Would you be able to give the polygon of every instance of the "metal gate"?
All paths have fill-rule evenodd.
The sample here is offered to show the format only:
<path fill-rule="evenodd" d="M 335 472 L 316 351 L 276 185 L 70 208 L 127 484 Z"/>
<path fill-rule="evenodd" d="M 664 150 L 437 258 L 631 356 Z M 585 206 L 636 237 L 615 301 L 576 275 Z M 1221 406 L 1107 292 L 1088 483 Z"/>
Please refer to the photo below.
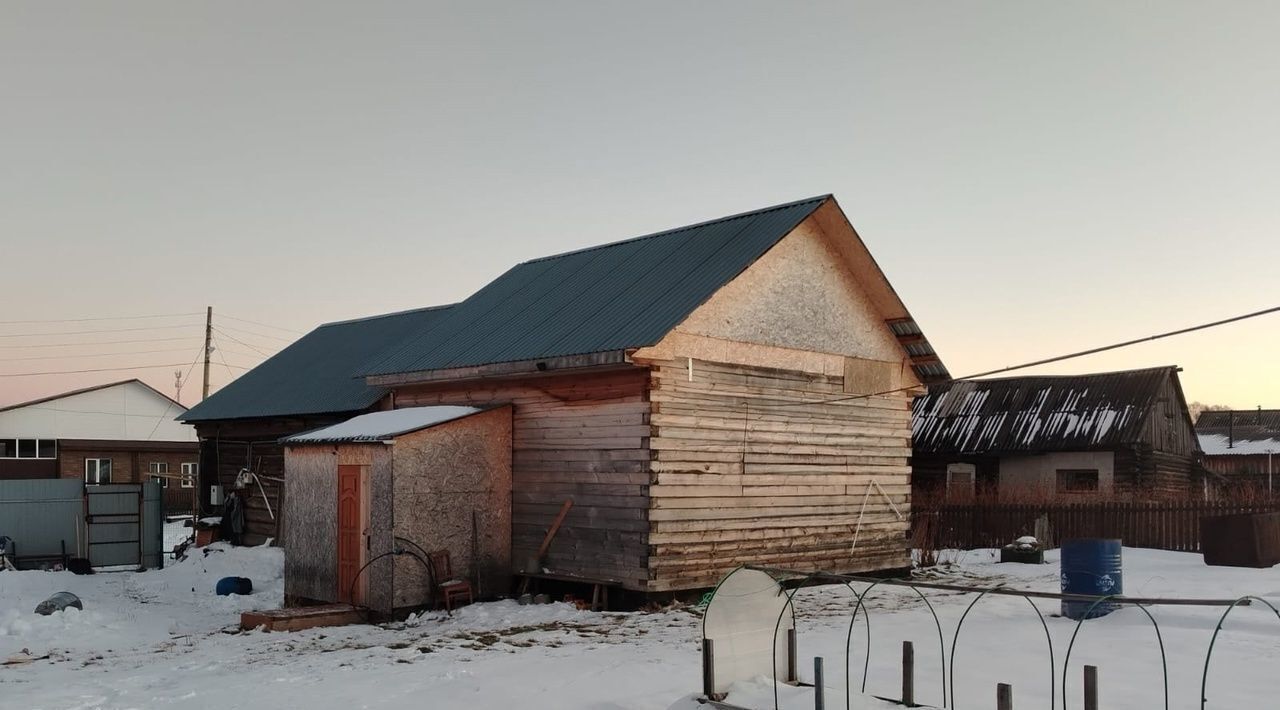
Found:
<path fill-rule="evenodd" d="M 90 564 L 94 567 L 128 566 L 137 567 L 162 567 L 160 544 L 161 497 L 159 485 L 154 483 L 141 484 L 106 484 L 85 486 L 85 516 Z"/>

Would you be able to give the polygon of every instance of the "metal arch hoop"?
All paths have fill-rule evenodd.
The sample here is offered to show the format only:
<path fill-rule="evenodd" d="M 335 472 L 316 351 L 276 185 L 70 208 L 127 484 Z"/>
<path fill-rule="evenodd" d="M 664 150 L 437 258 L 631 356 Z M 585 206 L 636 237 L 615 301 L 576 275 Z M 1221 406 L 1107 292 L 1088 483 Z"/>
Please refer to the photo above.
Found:
<path fill-rule="evenodd" d="M 816 571 L 805 576 L 797 586 L 788 593 L 783 609 L 779 613 L 775 626 L 771 650 L 771 671 L 773 691 L 774 710 L 779 710 L 777 670 L 777 634 L 780 627 L 781 620 L 789 610 L 792 614 L 794 628 L 794 608 L 792 602 L 793 597 L 814 578 L 821 577 L 835 578 L 835 575 L 821 571 Z M 848 581 L 841 581 L 856 598 L 860 598 L 857 592 Z"/>
<path fill-rule="evenodd" d="M 871 646 L 871 633 L 869 621 L 869 610 L 864 603 L 865 599 L 875 587 L 888 580 L 882 579 L 872 583 L 860 594 L 849 624 L 846 640 L 846 709 L 851 710 L 851 680 L 847 670 L 851 648 L 851 637 L 859 609 L 863 610 L 863 616 L 866 629 L 866 648 L 863 673 L 860 691 L 865 693 L 868 675 Z M 940 662 L 945 663 L 946 658 L 945 641 L 939 619 L 929 600 L 919 589 L 912 585 L 906 585 L 923 601 L 933 617 L 938 634 L 940 653 Z M 942 676 L 942 707 L 947 708 L 947 673 L 944 666 Z"/>
<path fill-rule="evenodd" d="M 957 624 L 953 638 L 947 675 L 951 678 L 951 709 L 957 708 L 955 684 L 954 663 L 959 635 L 965 621 L 972 608 L 987 594 L 1003 587 L 1002 584 L 995 587 L 985 589 L 968 605 Z M 1052 640 L 1048 627 L 1043 615 L 1030 598 L 1023 597 L 1036 613 L 1044 631 L 1049 651 L 1050 683 L 1050 710 L 1053 710 L 1056 690 L 1055 675 L 1055 665 Z"/>
<path fill-rule="evenodd" d="M 1219 620 L 1212 636 L 1207 650 L 1205 662 L 1202 674 L 1200 709 L 1204 710 L 1207 702 L 1207 676 L 1214 646 L 1219 633 L 1228 615 L 1238 606 L 1248 601 L 1257 601 L 1266 605 L 1280 620 L 1280 611 L 1274 605 L 1259 597 L 1247 595 L 1235 600 L 1224 612 Z"/>
<path fill-rule="evenodd" d="M 1062 706 L 1064 710 L 1068 707 L 1067 700 L 1067 689 L 1069 662 L 1075 640 L 1084 621 L 1090 618 L 1095 607 L 1109 600 L 1117 598 L 1122 595 L 1109 595 L 1100 598 L 1093 602 L 1078 621 L 1068 645 L 1064 660 L 1062 692 Z M 1142 604 L 1135 604 L 1148 618 L 1151 622 L 1155 631 L 1161 656 L 1164 699 L 1164 709 L 1168 710 L 1169 706 L 1167 659 L 1159 626 L 1153 616 Z"/>

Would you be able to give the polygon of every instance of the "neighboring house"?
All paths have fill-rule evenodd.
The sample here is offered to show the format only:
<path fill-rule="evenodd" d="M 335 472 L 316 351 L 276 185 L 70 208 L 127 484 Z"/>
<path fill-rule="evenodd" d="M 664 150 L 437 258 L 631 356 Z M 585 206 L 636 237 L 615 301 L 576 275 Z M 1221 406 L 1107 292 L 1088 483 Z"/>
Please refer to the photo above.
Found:
<path fill-rule="evenodd" d="M 0 479 L 31 478 L 78 478 L 90 484 L 145 482 L 154 476 L 165 489 L 165 501 L 167 510 L 190 509 L 198 465 L 198 445 L 194 429 L 173 420 L 186 409 L 179 403 L 136 378 L 73 391 L 0 408 Z"/>
<path fill-rule="evenodd" d="M 963 499 L 975 496 L 1004 499 L 1028 498 L 1171 497 L 1203 494 L 1204 476 L 1198 461 L 1200 453 L 1175 366 L 1076 376 L 1029 376 L 936 384 L 913 404 L 913 489 L 917 497 Z"/>
<path fill-rule="evenodd" d="M 194 426 L 201 442 L 202 502 L 211 513 L 209 486 L 230 490 L 241 470 L 248 469 L 260 475 L 261 489 L 254 483 L 246 496 L 246 544 L 257 544 L 280 534 L 275 513 L 280 509 L 279 484 L 284 474 L 284 456 L 280 438 L 345 420 L 355 415 L 390 406 L 389 388 L 368 385 L 356 374 L 361 365 L 404 340 L 429 328 L 449 307 L 443 306 L 324 324 L 182 414 L 179 418 Z"/>
<path fill-rule="evenodd" d="M 1203 411 L 1196 422 L 1196 431 L 1204 456 L 1204 467 L 1221 476 L 1226 485 L 1236 484 L 1263 490 L 1280 486 L 1280 480 L 1275 480 L 1275 475 L 1280 473 L 1280 423 L 1280 410 L 1259 410 Z"/>
<path fill-rule="evenodd" d="M 948 373 L 833 198 L 825 196 L 519 264 L 459 304 L 433 311 L 369 346 L 364 363 L 352 358 L 332 367 L 329 349 L 307 345 L 314 332 L 186 414 L 205 441 L 222 436 L 220 472 L 242 465 L 276 466 L 263 443 L 228 451 L 228 440 L 246 441 L 249 430 L 287 436 L 304 417 L 442 405 L 511 406 L 510 554 L 514 570 L 609 583 L 645 593 L 707 587 L 739 564 L 760 564 L 849 572 L 908 567 L 910 400 L 927 383 L 946 379 Z M 367 535 L 357 549 L 361 566 L 389 550 L 385 534 L 327 524 L 308 532 L 307 544 L 337 551 L 341 540 Z M 278 394 L 261 393 L 246 383 L 266 369 L 289 382 Z M 465 541 L 450 549 L 456 575 L 468 575 L 473 552 Z M 319 403 L 339 381 L 361 393 L 336 404 Z M 542 559 L 537 551 L 567 500 L 573 503 Z M 363 490 L 388 485 L 370 464 L 361 468 Z M 331 471 L 298 490 L 338 490 Z M 362 509 L 347 520 L 378 519 L 370 499 L 356 498 Z M 329 581 L 329 596 L 352 581 L 338 574 Z M 289 519 L 284 520 L 286 545 L 294 533 Z M 316 505 L 332 505 L 326 492 Z"/>

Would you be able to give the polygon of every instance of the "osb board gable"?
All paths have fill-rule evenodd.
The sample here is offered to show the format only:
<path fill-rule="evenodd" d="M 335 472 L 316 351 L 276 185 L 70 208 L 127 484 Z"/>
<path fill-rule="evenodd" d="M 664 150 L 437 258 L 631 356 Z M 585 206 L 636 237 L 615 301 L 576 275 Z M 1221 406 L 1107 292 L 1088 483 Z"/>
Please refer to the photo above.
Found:
<path fill-rule="evenodd" d="M 845 258 L 811 216 L 735 279 L 723 287 L 673 331 L 721 339 L 885 361 L 901 361 L 906 355 L 886 325 L 884 318 Z"/>
<path fill-rule="evenodd" d="M 453 577 L 479 581 L 479 592 L 488 595 L 505 593 L 509 588 L 511 565 L 511 504 L 512 408 L 503 407 L 397 437 L 393 446 L 394 534 L 411 541 L 429 552 L 445 550 L 449 551 Z M 395 608 L 423 605 L 428 599 L 428 579 L 421 563 L 410 557 L 403 556 L 395 558 Z"/>

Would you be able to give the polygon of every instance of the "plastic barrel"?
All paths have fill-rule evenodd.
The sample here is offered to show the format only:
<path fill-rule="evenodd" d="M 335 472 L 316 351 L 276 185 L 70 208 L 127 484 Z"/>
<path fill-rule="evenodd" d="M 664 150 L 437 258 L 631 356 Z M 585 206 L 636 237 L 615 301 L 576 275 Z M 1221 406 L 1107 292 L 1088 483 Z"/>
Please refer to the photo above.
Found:
<path fill-rule="evenodd" d="M 232 595 L 247 595 L 252 593 L 252 583 L 250 579 L 242 577 L 224 577 L 217 581 L 215 590 L 217 595 L 221 596 Z"/>
<path fill-rule="evenodd" d="M 1122 575 L 1122 544 L 1120 539 L 1097 539 L 1089 538 L 1068 540 L 1062 543 L 1060 553 L 1061 589 L 1063 593 L 1099 596 L 1123 594 Z M 1118 608 L 1117 604 L 1107 603 L 1099 604 L 1088 612 L 1093 602 L 1064 600 L 1060 603 L 1062 614 L 1070 619 L 1094 618 L 1106 615 Z"/>

